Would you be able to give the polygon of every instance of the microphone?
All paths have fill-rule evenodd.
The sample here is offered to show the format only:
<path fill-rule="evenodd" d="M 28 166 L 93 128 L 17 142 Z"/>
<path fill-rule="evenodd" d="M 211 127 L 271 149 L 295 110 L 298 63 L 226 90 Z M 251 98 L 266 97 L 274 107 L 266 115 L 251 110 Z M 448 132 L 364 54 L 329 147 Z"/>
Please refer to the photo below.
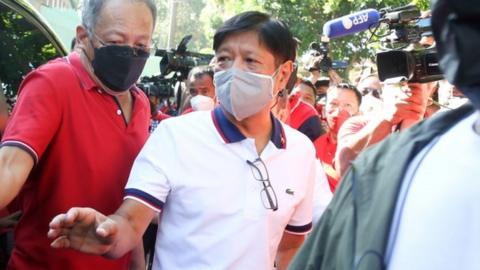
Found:
<path fill-rule="evenodd" d="M 373 9 L 367 9 L 355 13 L 331 20 L 324 24 L 323 29 L 323 35 L 329 38 L 335 38 L 344 36 L 352 34 L 366 30 L 373 25 L 378 23 L 380 20 L 380 14 L 377 10 Z"/>

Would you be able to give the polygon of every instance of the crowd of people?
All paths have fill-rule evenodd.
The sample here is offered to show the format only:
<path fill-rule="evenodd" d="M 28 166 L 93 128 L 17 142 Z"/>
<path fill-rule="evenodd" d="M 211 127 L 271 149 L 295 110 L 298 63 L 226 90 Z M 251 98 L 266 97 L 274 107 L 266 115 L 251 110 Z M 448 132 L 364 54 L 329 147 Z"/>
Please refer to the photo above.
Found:
<path fill-rule="evenodd" d="M 349 82 L 335 71 L 323 55 L 312 55 L 304 67 L 296 61 L 298 41 L 283 22 L 261 12 L 249 11 L 233 16 L 217 29 L 213 39 L 214 58 L 210 65 L 192 68 L 185 82 L 184 97 L 178 104 L 178 116 L 168 115 L 159 93 L 139 89 L 136 85 L 151 51 L 152 39 L 157 13 L 154 1 L 89 0 L 84 2 L 81 25 L 76 28 L 75 49 L 67 57 L 55 59 L 34 70 L 24 78 L 11 116 L 4 97 L 0 95 L 0 269 L 344 269 L 477 269 L 480 265 L 476 253 L 480 248 L 477 237 L 476 180 L 480 173 L 475 163 L 480 142 L 478 71 L 473 67 L 480 56 L 473 48 L 480 44 L 480 33 L 476 16 L 480 15 L 480 9 L 467 9 L 465 0 L 438 0 L 432 6 L 432 30 L 436 41 L 429 41 L 438 48 L 439 61 L 445 73 L 445 79 L 426 83 L 415 83 L 400 79 L 393 84 L 381 82 L 374 66 L 366 67 Z"/>

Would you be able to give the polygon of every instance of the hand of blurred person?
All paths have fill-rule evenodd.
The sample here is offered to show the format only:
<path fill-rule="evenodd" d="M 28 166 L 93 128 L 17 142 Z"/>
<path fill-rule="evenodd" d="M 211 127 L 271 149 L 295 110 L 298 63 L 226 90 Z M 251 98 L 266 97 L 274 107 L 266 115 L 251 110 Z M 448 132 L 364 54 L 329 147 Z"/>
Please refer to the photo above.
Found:
<path fill-rule="evenodd" d="M 0 229 L 12 228 L 16 226 L 20 217 L 22 213 L 21 211 L 17 211 L 7 216 L 0 218 Z"/>
<path fill-rule="evenodd" d="M 376 115 L 371 114 L 354 117 L 348 120 L 342 127 L 338 134 L 338 145 L 335 159 L 336 168 L 340 175 L 344 174 L 350 165 L 351 161 L 355 159 L 362 151 L 368 147 L 381 141 L 391 134 L 394 128 L 403 130 L 413 125 L 422 119 L 426 110 L 428 100 L 433 84 L 429 83 L 427 84 L 411 83 L 407 85 L 404 83 L 401 88 L 385 86 L 382 92 L 383 104 L 383 109 Z"/>
<path fill-rule="evenodd" d="M 50 247 L 57 248 L 71 248 L 86 253 L 100 255 L 107 253 L 113 246 L 113 240 L 118 230 L 116 222 L 95 210 L 90 208 L 72 208 L 66 213 L 60 214 L 53 218 L 49 225 L 50 229 L 48 233 L 48 237 L 53 240 Z"/>
<path fill-rule="evenodd" d="M 429 93 L 427 84 L 413 83 L 409 83 L 408 86 L 401 87 L 401 91 L 399 88 L 391 89 L 386 88 L 383 93 L 384 103 L 384 108 L 382 117 L 393 125 L 401 125 L 400 129 L 405 129 L 422 120 L 426 110 Z"/>

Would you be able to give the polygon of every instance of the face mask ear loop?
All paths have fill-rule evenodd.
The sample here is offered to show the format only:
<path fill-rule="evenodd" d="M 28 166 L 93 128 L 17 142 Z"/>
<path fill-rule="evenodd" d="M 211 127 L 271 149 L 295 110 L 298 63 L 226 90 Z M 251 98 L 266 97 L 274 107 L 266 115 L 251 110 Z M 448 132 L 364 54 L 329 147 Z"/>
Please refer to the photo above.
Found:
<path fill-rule="evenodd" d="M 83 46 L 80 48 L 83 53 L 89 61 L 91 64 L 93 60 L 90 58 L 85 50 L 85 49 Z M 89 32 L 88 30 L 87 30 L 89 42 L 91 45 L 92 49 L 96 49 L 95 48 L 92 41 L 91 36 L 92 36 Z"/>
<path fill-rule="evenodd" d="M 271 106 L 270 110 L 271 110 L 277 106 L 279 102 L 280 97 L 281 98 L 285 98 L 286 93 L 286 89 L 283 89 L 278 92 L 278 93 L 275 97 L 275 103 Z"/>

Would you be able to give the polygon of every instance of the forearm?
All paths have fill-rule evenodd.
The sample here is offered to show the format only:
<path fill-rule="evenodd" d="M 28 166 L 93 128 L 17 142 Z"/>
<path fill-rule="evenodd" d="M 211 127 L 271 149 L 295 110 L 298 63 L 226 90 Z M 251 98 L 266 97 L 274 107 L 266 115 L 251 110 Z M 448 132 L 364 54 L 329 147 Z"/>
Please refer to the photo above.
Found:
<path fill-rule="evenodd" d="M 19 148 L 6 146 L 1 148 L 0 149 L 0 209 L 6 207 L 15 197 L 18 193 L 25 182 L 33 166 L 33 159 L 29 155 L 29 154 Z"/>
<path fill-rule="evenodd" d="M 141 244 L 142 236 L 153 217 L 154 212 L 149 208 L 138 203 L 133 202 L 135 205 L 133 209 L 131 206 L 132 200 L 126 200 L 115 214 L 109 216 L 108 218 L 112 219 L 116 223 L 118 230 L 114 237 L 112 246 L 108 252 L 104 256 L 111 258 L 118 258 L 133 249 L 138 245 Z M 141 209 L 137 208 L 141 206 Z"/>
<path fill-rule="evenodd" d="M 22 186 L 16 183 L 20 182 L 16 175 L 8 168 L 4 168 L 6 169 L 0 170 L 0 209 L 2 209 L 6 207 L 14 198 L 18 193 L 21 187 Z"/>
<path fill-rule="evenodd" d="M 282 239 L 278 248 L 276 260 L 278 270 L 283 270 L 287 269 L 289 264 L 300 247 L 304 241 L 305 237 L 304 235 L 296 235 L 285 232 L 283 235 Z"/>
<path fill-rule="evenodd" d="M 146 269 L 145 258 L 143 243 L 139 243 L 132 251 L 131 255 L 131 259 L 129 267 L 129 270 L 144 270 Z"/>
<path fill-rule="evenodd" d="M 343 80 L 338 74 L 335 70 L 331 69 L 329 69 L 328 72 L 327 72 L 332 84 L 336 85 L 337 84 L 342 83 Z"/>
<path fill-rule="evenodd" d="M 361 129 L 358 132 L 339 137 L 339 141 L 335 158 L 336 170 L 342 176 L 349 167 L 351 162 L 366 148 L 379 142 L 392 133 L 392 123 L 381 118 L 374 118 Z"/>
<path fill-rule="evenodd" d="M 299 248 L 300 247 L 295 247 L 291 248 L 282 250 L 279 250 L 277 256 L 277 269 L 280 270 L 285 270 L 287 269 L 289 264 L 295 255 Z"/>
<path fill-rule="evenodd" d="M 135 248 L 140 242 L 141 238 L 128 220 L 124 217 L 117 214 L 108 216 L 108 218 L 112 220 L 116 223 L 118 230 L 114 237 L 112 246 L 103 256 L 109 258 L 116 259 L 121 257 L 128 252 Z"/>

